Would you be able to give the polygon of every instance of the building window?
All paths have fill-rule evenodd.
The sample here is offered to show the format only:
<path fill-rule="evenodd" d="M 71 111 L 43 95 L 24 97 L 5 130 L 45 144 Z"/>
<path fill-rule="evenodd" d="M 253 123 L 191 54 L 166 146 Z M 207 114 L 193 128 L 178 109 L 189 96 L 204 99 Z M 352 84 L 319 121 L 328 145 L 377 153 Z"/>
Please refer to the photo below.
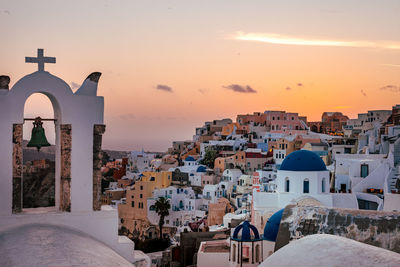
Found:
<path fill-rule="evenodd" d="M 285 192 L 290 192 L 290 181 L 288 177 L 286 177 L 285 180 Z"/>
<path fill-rule="evenodd" d="M 369 172 L 369 168 L 368 164 L 361 164 L 360 175 L 360 176 L 364 178 L 368 176 Z"/>
<path fill-rule="evenodd" d="M 325 186 L 326 182 L 326 179 L 324 178 L 323 177 L 321 185 L 321 189 L 322 193 L 325 193 L 326 191 L 326 184 Z"/>
<path fill-rule="evenodd" d="M 303 193 L 309 193 L 309 180 L 307 179 L 306 178 L 303 182 Z"/>
<path fill-rule="evenodd" d="M 143 196 L 144 195 L 140 194 L 140 198 L 143 198 Z"/>
<path fill-rule="evenodd" d="M 131 201 L 131 207 L 134 207 L 134 201 Z"/>
<path fill-rule="evenodd" d="M 143 190 L 143 186 L 140 186 L 140 190 Z"/>

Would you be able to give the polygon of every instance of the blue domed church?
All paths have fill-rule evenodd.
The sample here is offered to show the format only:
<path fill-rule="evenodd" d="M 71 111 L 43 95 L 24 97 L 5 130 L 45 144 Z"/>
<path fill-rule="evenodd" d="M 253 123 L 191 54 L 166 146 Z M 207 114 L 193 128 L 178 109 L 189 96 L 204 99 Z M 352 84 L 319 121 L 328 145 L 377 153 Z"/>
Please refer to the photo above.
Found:
<path fill-rule="evenodd" d="M 291 203 L 304 199 L 314 199 L 316 203 L 318 202 L 324 205 L 331 206 L 331 199 L 329 195 L 329 189 L 330 173 L 322 159 L 315 152 L 304 150 L 300 150 L 291 153 L 283 161 L 280 168 L 277 173 L 277 177 L 275 181 L 276 192 L 279 193 L 278 203 L 278 208 L 282 208 Z"/>
<path fill-rule="evenodd" d="M 284 209 L 281 209 L 272 215 L 267 222 L 264 229 L 263 235 L 260 235 L 256 227 L 248 221 L 243 222 L 235 228 L 231 237 L 230 240 L 229 266 L 257 266 L 261 263 L 274 252 L 275 245 Z"/>
<path fill-rule="evenodd" d="M 332 207 L 353 208 L 358 208 L 356 194 L 336 194 L 330 193 L 330 172 L 321 158 L 316 153 L 306 150 L 299 150 L 291 153 L 284 159 L 277 173 L 277 178 L 270 182 L 271 188 L 275 188 L 274 192 L 257 192 L 253 191 L 253 216 L 252 221 L 258 227 L 263 225 L 263 219 L 290 204 L 303 205 L 312 205 Z"/>

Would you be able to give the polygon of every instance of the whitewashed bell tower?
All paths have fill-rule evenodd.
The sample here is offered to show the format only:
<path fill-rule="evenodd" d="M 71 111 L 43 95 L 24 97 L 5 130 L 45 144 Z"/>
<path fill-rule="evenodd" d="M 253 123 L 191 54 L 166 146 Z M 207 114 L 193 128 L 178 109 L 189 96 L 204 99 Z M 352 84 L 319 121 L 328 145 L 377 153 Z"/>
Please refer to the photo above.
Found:
<path fill-rule="evenodd" d="M 101 73 L 95 72 L 89 75 L 75 93 L 65 81 L 45 71 L 45 63 L 56 63 L 55 57 L 44 57 L 44 49 L 37 49 L 37 57 L 26 57 L 26 62 L 38 64 L 38 70 L 18 80 L 10 90 L 9 85 L 11 79 L 7 76 L 0 76 L 0 231 L 9 228 L 31 223 L 52 224 L 74 228 L 84 232 L 109 245 L 127 259 L 133 262 L 133 242 L 125 239 L 124 244 L 120 243 L 122 237 L 118 237 L 118 215 L 116 210 L 101 210 L 100 196 L 101 192 L 101 175 L 100 171 L 102 155 L 101 149 L 102 135 L 105 130 L 104 119 L 104 98 L 97 95 L 97 87 Z M 22 181 L 23 177 L 22 144 L 22 126 L 24 122 L 24 106 L 27 98 L 35 93 L 41 93 L 49 98 L 53 106 L 56 135 L 56 148 L 55 199 L 56 211 L 38 215 L 22 212 Z"/>

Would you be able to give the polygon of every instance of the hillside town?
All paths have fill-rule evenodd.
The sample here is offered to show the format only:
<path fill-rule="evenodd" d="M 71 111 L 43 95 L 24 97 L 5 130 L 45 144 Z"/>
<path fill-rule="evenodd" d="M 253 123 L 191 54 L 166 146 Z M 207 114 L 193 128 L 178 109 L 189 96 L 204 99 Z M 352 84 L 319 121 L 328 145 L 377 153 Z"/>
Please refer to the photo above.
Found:
<path fill-rule="evenodd" d="M 109 0 L 29 1 L 0 0 L 0 230 L 0 267 L 400 267 L 400 0 L 287 0 L 275 1 L 211 0 L 113 1 Z"/>
<path fill-rule="evenodd" d="M 340 112 L 323 112 L 320 121 L 309 122 L 306 117 L 294 112 L 278 111 L 268 111 L 237 115 L 235 121 L 230 118 L 211 120 L 196 128 L 192 140 L 174 141 L 167 152 L 131 151 L 127 158 L 111 159 L 102 166 L 103 184 L 101 203 L 118 210 L 120 232 L 137 243 L 155 239 L 169 239 L 171 245 L 164 252 L 147 254 L 150 258 L 153 266 L 190 266 L 230 266 L 257 266 L 273 254 L 278 244 L 277 238 L 284 210 L 311 206 L 336 212 L 343 210 L 352 216 L 359 211 L 373 225 L 364 211 L 387 212 L 400 211 L 400 104 L 386 110 L 369 110 L 352 119 Z M 399 238 L 389 241 L 376 237 L 375 242 L 368 242 L 354 234 L 353 239 L 398 252 Z M 293 240 L 312 233 L 318 233 L 314 226 L 305 224 L 315 223 L 315 216 L 301 223 L 308 229 Z M 303 217 L 307 217 L 306 213 L 311 211 L 303 210 Z M 325 224 L 336 224 L 329 219 Z M 344 233 L 328 232 L 340 236 Z"/>
<path fill-rule="evenodd" d="M 104 96 L 98 96 L 99 71 L 89 74 L 77 90 L 73 90 L 64 80 L 44 70 L 45 63 L 56 63 L 55 57 L 44 57 L 44 49 L 38 48 L 36 57 L 25 57 L 26 63 L 36 63 L 38 70 L 23 77 L 10 86 L 11 77 L 0 75 L 0 124 L 0 153 L 0 266 L 187 266 L 198 267 L 227 266 L 400 266 L 400 104 L 384 110 L 369 110 L 352 119 L 340 112 L 323 112 L 320 121 L 309 122 L 306 117 L 293 112 L 271 110 L 237 115 L 235 119 L 225 118 L 208 121 L 196 128 L 190 140 L 175 140 L 166 152 L 103 150 L 102 144 L 106 126 L 104 122 Z M 53 109 L 51 118 L 32 117 L 25 114 L 25 104 L 30 95 L 45 94 Z M 54 123 L 54 146 L 47 139 L 44 122 Z M 24 139 L 24 126 L 30 125 L 29 141 Z"/>

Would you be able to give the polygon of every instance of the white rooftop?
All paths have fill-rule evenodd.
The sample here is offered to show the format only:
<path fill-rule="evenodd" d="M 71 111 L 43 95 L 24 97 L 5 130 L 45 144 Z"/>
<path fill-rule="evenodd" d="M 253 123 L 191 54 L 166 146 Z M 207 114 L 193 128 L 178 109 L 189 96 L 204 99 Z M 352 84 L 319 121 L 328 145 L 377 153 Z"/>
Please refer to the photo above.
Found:
<path fill-rule="evenodd" d="M 278 250 L 265 260 L 260 266 L 313 266 L 317 267 L 322 266 L 326 267 L 335 266 L 400 266 L 400 254 L 384 249 L 366 244 L 342 237 L 331 235 L 319 234 L 310 235 L 292 242 Z"/>
<path fill-rule="evenodd" d="M 133 266 L 128 261 L 104 244 L 96 240 L 84 233 L 64 227 L 38 224 L 32 224 L 23 226 L 0 232 L 0 266 Z"/>

